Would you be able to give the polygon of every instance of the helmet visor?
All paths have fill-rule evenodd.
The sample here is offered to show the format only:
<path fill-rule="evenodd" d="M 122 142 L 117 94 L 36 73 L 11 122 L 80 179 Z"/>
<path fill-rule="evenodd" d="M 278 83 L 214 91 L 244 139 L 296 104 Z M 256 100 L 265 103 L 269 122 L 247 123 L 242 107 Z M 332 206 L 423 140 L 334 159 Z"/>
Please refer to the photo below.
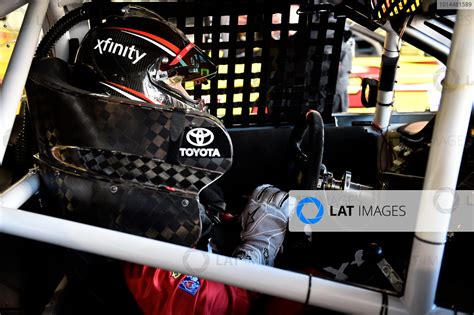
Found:
<path fill-rule="evenodd" d="M 169 64 L 170 70 L 174 74 L 178 75 L 183 77 L 183 81 L 205 81 L 214 77 L 217 71 L 217 67 L 203 51 L 192 43 L 189 43 L 186 47 L 179 52 Z"/>

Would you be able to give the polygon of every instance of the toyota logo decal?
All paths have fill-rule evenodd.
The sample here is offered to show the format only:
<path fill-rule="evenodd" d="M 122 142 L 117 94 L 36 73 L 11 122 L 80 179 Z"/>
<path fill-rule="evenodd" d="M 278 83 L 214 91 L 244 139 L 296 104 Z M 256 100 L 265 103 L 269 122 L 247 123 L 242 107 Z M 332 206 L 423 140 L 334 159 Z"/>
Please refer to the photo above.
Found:
<path fill-rule="evenodd" d="M 196 128 L 188 131 L 186 135 L 186 140 L 191 144 L 195 146 L 200 147 L 206 146 L 213 142 L 214 138 L 214 134 L 209 130 L 204 128 Z"/>

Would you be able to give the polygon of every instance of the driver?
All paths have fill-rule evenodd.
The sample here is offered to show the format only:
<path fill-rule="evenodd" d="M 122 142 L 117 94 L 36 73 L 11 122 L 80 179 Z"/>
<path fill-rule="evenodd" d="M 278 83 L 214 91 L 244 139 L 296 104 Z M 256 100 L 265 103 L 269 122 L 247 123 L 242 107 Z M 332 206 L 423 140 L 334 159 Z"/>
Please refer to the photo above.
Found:
<path fill-rule="evenodd" d="M 131 264 L 126 264 L 123 269 L 127 284 L 134 297 L 144 314 L 248 314 L 252 301 L 257 295 L 247 290 L 199 278 L 193 275 L 186 275 L 169 271 Z M 240 234 L 241 243 L 233 252 L 234 257 L 255 263 L 273 266 L 274 261 L 284 239 L 288 220 L 288 194 L 270 185 L 262 185 L 255 189 L 250 198 L 239 219 L 242 230 Z"/>
<path fill-rule="evenodd" d="M 125 16 L 109 18 L 105 23 L 89 32 L 80 47 L 76 60 L 76 75 L 82 79 L 83 87 L 95 92 L 127 98 L 132 100 L 187 109 L 205 111 L 203 102 L 193 100 L 183 88 L 183 83 L 190 81 L 199 84 L 213 77 L 218 70 L 205 53 L 188 40 L 182 32 L 165 20 L 151 11 L 138 7 L 129 6 Z M 125 263 L 122 269 L 128 288 L 144 314 L 246 314 L 249 310 L 251 301 L 256 295 L 243 289 L 201 279 L 194 275 L 188 275 L 129 263 Z M 241 228 L 240 243 L 233 251 L 234 257 L 260 264 L 272 266 L 283 241 L 289 216 L 287 202 L 288 194 L 270 185 L 263 185 L 254 190 L 239 218 Z"/>

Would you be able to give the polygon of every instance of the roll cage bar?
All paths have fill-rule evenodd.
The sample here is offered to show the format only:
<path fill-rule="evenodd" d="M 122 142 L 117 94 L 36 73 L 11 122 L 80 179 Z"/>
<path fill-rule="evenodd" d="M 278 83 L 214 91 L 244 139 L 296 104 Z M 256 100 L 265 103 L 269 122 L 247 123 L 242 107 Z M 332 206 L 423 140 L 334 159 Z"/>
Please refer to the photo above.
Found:
<path fill-rule="evenodd" d="M 235 259 L 123 233 L 24 211 L 18 208 L 39 190 L 40 182 L 35 170 L 31 170 L 27 175 L 0 195 L 0 232 L 36 240 L 145 265 L 181 272 L 263 293 L 346 313 L 383 314 L 446 314 L 454 312 L 434 305 L 435 295 L 448 228 L 449 216 L 436 224 L 440 233 L 416 233 L 413 246 L 404 294 L 397 296 L 311 276 L 270 267 L 248 263 Z M 442 61 L 449 54 L 447 61 L 448 73 L 443 85 L 440 111 L 437 116 L 423 190 L 455 189 L 461 161 L 465 138 L 472 106 L 474 83 L 472 79 L 474 72 L 474 62 L 472 56 L 473 41 L 471 24 L 462 21 L 474 21 L 474 10 L 457 11 L 457 19 L 451 39 L 451 48 L 440 41 L 433 42 L 432 38 L 410 25 L 403 38 L 418 47 L 429 47 L 431 54 Z M 16 109 L 22 93 L 46 13 L 59 17 L 61 9 L 57 1 L 39 0 L 15 0 L 1 3 L 0 16 L 5 15 L 24 4 L 29 4 L 0 93 L 0 161 L 3 160 L 15 116 Z M 420 225 L 428 219 L 433 206 L 428 198 L 422 197 L 418 219 Z M 382 127 L 389 124 L 390 115 L 386 108 L 377 108 L 374 121 Z M 384 25 L 389 32 L 385 42 L 386 53 L 399 43 L 398 34 Z M 393 96 L 393 91 L 379 91 L 379 103 L 386 103 Z M 60 47 L 55 53 L 65 55 Z M 455 143 L 446 140 L 451 138 L 460 140 Z M 359 22 L 361 17 L 353 19 Z"/>

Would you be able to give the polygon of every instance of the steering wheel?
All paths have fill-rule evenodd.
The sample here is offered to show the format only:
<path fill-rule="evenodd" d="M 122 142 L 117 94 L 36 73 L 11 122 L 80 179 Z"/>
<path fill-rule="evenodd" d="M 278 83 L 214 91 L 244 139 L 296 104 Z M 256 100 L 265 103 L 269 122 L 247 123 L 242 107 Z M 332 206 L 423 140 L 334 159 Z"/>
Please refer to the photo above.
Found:
<path fill-rule="evenodd" d="M 315 110 L 309 110 L 297 121 L 289 139 L 288 152 L 289 170 L 289 182 L 291 189 L 305 189 L 312 190 L 317 189 L 319 175 L 322 161 L 324 142 L 324 124 L 321 115 Z M 305 150 L 302 149 L 303 140 L 306 140 L 305 134 L 308 133 L 307 140 L 304 144 Z"/>

